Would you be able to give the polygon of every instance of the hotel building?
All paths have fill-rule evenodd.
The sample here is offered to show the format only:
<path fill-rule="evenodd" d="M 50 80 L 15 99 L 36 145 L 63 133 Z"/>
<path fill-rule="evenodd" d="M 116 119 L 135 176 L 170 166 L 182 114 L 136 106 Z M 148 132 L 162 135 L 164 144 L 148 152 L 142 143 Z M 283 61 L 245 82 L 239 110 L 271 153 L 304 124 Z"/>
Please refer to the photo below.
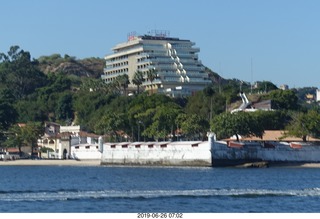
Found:
<path fill-rule="evenodd" d="M 153 34 L 140 36 L 133 34 L 128 35 L 128 41 L 114 46 L 113 54 L 105 56 L 106 64 L 104 74 L 100 77 L 107 83 L 111 83 L 118 75 L 127 74 L 130 82 L 129 86 L 129 90 L 133 91 L 137 88 L 132 82 L 135 72 L 140 70 L 143 74 L 144 80 L 140 87 L 146 90 L 152 90 L 153 92 L 166 93 L 172 96 L 187 96 L 196 91 L 200 90 L 212 83 L 205 71 L 204 67 L 198 58 L 199 48 L 194 47 L 195 44 L 189 40 L 184 40 L 177 38 L 167 37 L 168 33 L 164 31 L 154 31 Z M 155 72 L 156 78 L 152 81 L 148 80 L 147 72 L 151 70 Z"/>

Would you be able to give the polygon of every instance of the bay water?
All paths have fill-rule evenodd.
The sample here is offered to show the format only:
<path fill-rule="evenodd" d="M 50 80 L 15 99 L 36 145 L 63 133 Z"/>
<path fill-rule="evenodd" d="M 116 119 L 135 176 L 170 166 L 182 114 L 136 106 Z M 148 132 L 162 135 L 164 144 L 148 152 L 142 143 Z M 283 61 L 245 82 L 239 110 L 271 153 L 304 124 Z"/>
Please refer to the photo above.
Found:
<path fill-rule="evenodd" d="M 0 166 L 0 213 L 137 213 L 142 212 L 205 213 L 320 213 L 320 169 L 314 168 L 275 167 L 269 168 L 210 168 L 144 167 L 78 166 Z"/>

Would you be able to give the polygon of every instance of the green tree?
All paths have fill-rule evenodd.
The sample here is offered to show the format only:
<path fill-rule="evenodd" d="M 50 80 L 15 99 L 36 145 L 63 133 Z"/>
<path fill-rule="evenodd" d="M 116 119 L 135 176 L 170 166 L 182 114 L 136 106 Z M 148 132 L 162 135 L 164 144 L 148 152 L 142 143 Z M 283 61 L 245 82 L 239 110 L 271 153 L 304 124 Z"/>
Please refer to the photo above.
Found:
<path fill-rule="evenodd" d="M 219 114 L 225 111 L 226 105 L 226 100 L 223 94 L 216 92 L 211 88 L 207 88 L 202 91 L 198 91 L 195 95 L 188 97 L 188 102 L 185 108 L 186 113 L 190 115 L 195 114 L 199 115 L 202 118 L 207 120 L 208 122 L 214 116 Z"/>
<path fill-rule="evenodd" d="M 12 103 L 14 102 L 14 98 L 12 94 L 9 89 L 3 89 L 5 90 L 0 90 L 0 127 L 1 127 L 5 130 L 9 128 L 16 120 L 17 116 L 17 113 Z"/>
<path fill-rule="evenodd" d="M 184 114 L 179 114 L 176 118 L 176 123 L 180 129 L 181 129 L 183 134 L 190 140 L 191 139 L 199 139 L 203 140 L 207 133 L 209 129 L 209 124 L 208 120 L 202 119 L 199 115 L 195 114 L 190 115 Z"/>
<path fill-rule="evenodd" d="M 107 134 L 115 138 L 113 138 L 116 142 L 120 141 L 121 135 L 120 131 L 121 132 L 127 124 L 127 122 L 125 114 L 121 113 L 111 112 L 109 112 L 105 114 L 96 125 L 95 129 L 96 127 L 97 132 Z M 109 140 L 112 141 L 112 139 Z"/>
<path fill-rule="evenodd" d="M 7 147 L 17 147 L 19 151 L 19 155 L 22 156 L 22 152 L 21 148 L 24 144 L 23 128 L 15 124 L 10 127 L 7 133 L 6 143 L 5 141 L 6 148 Z"/>
<path fill-rule="evenodd" d="M 82 81 L 80 89 L 83 91 L 90 92 L 98 92 L 105 95 L 112 94 L 112 84 L 108 84 L 104 82 L 104 81 L 100 79 L 88 78 L 83 78 Z"/>
<path fill-rule="evenodd" d="M 18 115 L 17 121 L 21 122 L 22 123 L 26 123 L 30 121 L 37 121 L 39 122 L 47 120 L 48 116 L 48 112 L 47 105 L 49 105 L 50 104 L 48 100 L 44 102 L 37 101 L 36 97 L 31 96 L 30 97 L 17 101 L 14 105 Z"/>
<path fill-rule="evenodd" d="M 65 92 L 61 94 L 58 100 L 56 108 L 56 118 L 61 121 L 66 121 L 67 123 L 71 121 L 73 118 L 73 114 L 72 103 L 73 99 L 71 93 L 67 92 Z"/>
<path fill-rule="evenodd" d="M 151 140 L 155 138 L 163 138 L 174 132 L 172 132 L 176 127 L 174 114 L 175 115 L 177 110 L 180 112 L 182 110 L 180 106 L 174 102 L 174 99 L 162 94 L 156 94 L 148 95 L 146 92 L 134 97 L 129 105 L 128 112 L 128 116 L 131 126 L 133 132 L 139 128 L 138 126 L 139 120 L 145 129 L 141 132 L 142 136 L 149 138 Z M 155 133 L 159 130 L 163 132 L 160 134 Z M 168 113 L 166 116 L 165 114 L 167 109 Z M 168 124 L 163 124 L 164 121 Z"/>
<path fill-rule="evenodd" d="M 11 126 L 8 132 L 8 136 L 7 140 L 4 144 L 8 147 L 18 147 L 20 155 L 21 155 L 21 147 L 25 145 L 29 145 L 31 148 L 32 153 L 36 150 L 34 150 L 37 146 L 37 142 L 39 138 L 43 135 L 43 128 L 40 122 L 29 122 L 28 123 L 22 126 L 15 125 Z"/>
<path fill-rule="evenodd" d="M 256 89 L 254 90 L 260 92 L 260 93 L 262 92 L 266 92 L 266 93 L 273 90 L 277 90 L 278 89 L 277 86 L 272 83 L 273 82 L 268 81 L 264 81 L 260 82 L 261 81 L 257 82 L 257 86 L 258 85 Z"/>
<path fill-rule="evenodd" d="M 140 91 L 140 87 L 144 81 L 144 77 L 143 72 L 142 72 L 138 70 L 139 71 L 136 71 L 133 77 L 132 82 L 133 84 L 137 86 L 137 92 L 139 95 Z"/>
<path fill-rule="evenodd" d="M 154 68 L 153 68 L 147 71 L 147 77 L 151 84 L 151 94 L 153 94 L 153 82 L 157 77 L 157 70 Z"/>
<path fill-rule="evenodd" d="M 286 126 L 286 131 L 285 136 L 293 136 L 301 138 L 303 141 L 307 141 L 307 137 L 309 136 L 318 137 L 320 136 L 320 115 L 317 111 L 313 110 L 309 110 L 307 113 L 297 112 L 293 113 L 291 122 Z"/>
<path fill-rule="evenodd" d="M 291 119 L 287 112 L 282 110 L 270 111 L 256 110 L 258 111 L 252 112 L 251 113 L 252 115 L 256 121 L 259 121 L 259 123 L 263 128 L 265 130 L 283 130 L 287 124 L 288 124 Z"/>
<path fill-rule="evenodd" d="M 146 130 L 141 134 L 146 135 L 150 138 L 161 139 L 166 139 L 169 135 L 174 138 L 174 131 L 176 127 L 175 118 L 182 112 L 180 107 L 177 104 L 173 103 L 168 103 L 158 106 L 150 111 L 148 112 L 152 112 L 153 116 L 152 117 L 152 122 L 150 126 L 146 128 Z"/>
<path fill-rule="evenodd" d="M 276 109 L 289 110 L 298 110 L 299 106 L 298 103 L 298 99 L 294 91 L 290 90 L 273 90 L 268 95 L 272 102 L 272 108 Z"/>
<path fill-rule="evenodd" d="M 25 125 L 27 126 L 22 127 L 22 135 L 25 143 L 31 146 L 31 152 L 33 153 L 37 147 L 38 146 L 37 143 L 38 139 L 43 135 L 43 128 L 40 122 L 29 122 Z"/>
<path fill-rule="evenodd" d="M 239 135 L 246 136 L 256 136 L 262 138 L 264 131 L 263 127 L 261 126 L 259 122 L 255 120 L 252 114 L 244 112 L 233 113 L 235 114 L 227 113 L 223 113 L 213 118 L 212 122 L 211 123 L 211 130 L 216 133 L 217 137 L 221 139 L 222 138 L 228 138 L 234 135 L 236 136 L 238 142 L 239 140 Z"/>
<path fill-rule="evenodd" d="M 12 46 L 9 51 L 7 55 L 3 53 L 0 56 L 0 78 L 2 79 L 0 82 L 0 86 L 4 86 L 11 90 L 15 98 L 18 99 L 22 98 L 33 92 L 38 88 L 44 85 L 46 81 L 46 77 L 38 68 L 38 62 L 35 60 L 31 61 L 31 57 L 30 53 L 20 49 L 18 46 Z"/>
<path fill-rule="evenodd" d="M 107 110 L 107 107 L 112 101 L 115 97 L 114 95 L 101 95 L 100 91 L 95 91 L 89 92 L 86 90 L 81 90 L 74 96 L 73 101 L 73 106 L 75 117 L 75 123 L 79 125 L 85 130 L 90 131 L 94 131 L 95 129 L 95 123 L 96 123 L 100 120 L 103 115 Z"/>
<path fill-rule="evenodd" d="M 113 86 L 117 89 L 120 94 L 122 89 L 123 91 L 123 93 L 126 97 L 127 95 L 127 94 L 126 90 L 130 82 L 127 74 L 125 74 L 117 76 L 113 82 L 112 81 Z"/>

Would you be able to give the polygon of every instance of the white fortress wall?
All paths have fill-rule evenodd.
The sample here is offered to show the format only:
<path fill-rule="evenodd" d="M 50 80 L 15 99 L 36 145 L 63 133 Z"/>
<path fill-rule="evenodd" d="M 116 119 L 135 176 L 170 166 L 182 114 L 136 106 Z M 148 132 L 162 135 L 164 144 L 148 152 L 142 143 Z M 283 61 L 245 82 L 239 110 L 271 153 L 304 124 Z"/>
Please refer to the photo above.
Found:
<path fill-rule="evenodd" d="M 195 166 L 211 166 L 211 148 L 208 142 L 195 141 L 193 142 L 146 142 L 124 143 L 105 143 L 104 145 L 101 163 L 102 164 L 135 165 L 152 165 Z"/>
<path fill-rule="evenodd" d="M 258 157 L 261 157 L 261 159 L 270 161 L 281 162 L 320 162 L 320 146 L 304 145 L 300 148 L 291 148 L 289 144 L 285 142 L 281 143 L 279 143 L 274 149 L 270 148 L 261 148 L 263 149 L 259 151 Z"/>
<path fill-rule="evenodd" d="M 99 145 L 97 144 L 81 144 L 77 145 L 71 146 L 71 157 L 75 159 L 87 159 L 96 160 L 100 160 L 102 155 L 101 151 L 99 149 Z"/>
<path fill-rule="evenodd" d="M 237 148 L 232 148 L 228 147 L 227 143 L 223 141 L 215 141 L 213 145 L 212 152 L 213 160 L 219 160 L 226 159 L 224 160 L 249 159 L 254 159 L 266 161 L 277 162 L 320 162 L 320 146 L 303 144 L 301 148 L 292 148 L 289 143 L 285 142 L 273 142 L 275 148 L 270 148 L 262 147 L 262 143 L 246 143 L 243 147 Z"/>

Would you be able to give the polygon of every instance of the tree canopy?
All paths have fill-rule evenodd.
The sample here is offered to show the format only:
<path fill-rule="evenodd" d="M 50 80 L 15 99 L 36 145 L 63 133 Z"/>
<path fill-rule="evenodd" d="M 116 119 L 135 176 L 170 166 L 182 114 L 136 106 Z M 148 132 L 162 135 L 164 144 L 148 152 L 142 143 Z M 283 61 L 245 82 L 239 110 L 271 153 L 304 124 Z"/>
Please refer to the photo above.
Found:
<path fill-rule="evenodd" d="M 254 118 L 253 114 L 244 112 L 239 112 L 231 114 L 232 113 L 226 112 L 228 113 L 223 113 L 213 118 L 212 122 L 211 123 L 211 128 L 213 132 L 215 132 L 218 138 L 228 138 L 234 135 L 236 136 L 237 140 L 238 142 L 239 140 L 239 135 L 242 136 L 253 136 L 262 137 L 264 132 L 264 129 L 260 123 Z"/>
<path fill-rule="evenodd" d="M 111 83 L 105 83 L 101 78 L 80 76 L 76 73 L 71 75 L 59 70 L 54 72 L 48 72 L 44 73 L 43 69 L 52 69 L 49 65 L 59 65 L 66 61 L 71 64 L 77 62 L 76 58 L 68 55 L 55 54 L 50 56 L 43 56 L 38 59 L 31 59 L 30 53 L 21 49 L 17 46 L 12 46 L 7 53 L 0 53 L 0 146 L 4 146 L 9 134 L 13 131 L 18 132 L 14 124 L 19 123 L 37 123 L 42 124 L 47 121 L 57 122 L 63 125 L 80 125 L 83 130 L 100 134 L 108 134 L 112 141 L 126 140 L 135 141 L 140 139 L 153 140 L 204 139 L 207 131 L 215 131 L 218 137 L 227 138 L 233 135 L 251 135 L 262 136 L 263 130 L 272 129 L 287 129 L 289 133 L 305 139 L 309 136 L 319 137 L 318 120 L 319 106 L 315 104 L 308 107 L 301 107 L 301 99 L 308 93 L 312 93 L 311 88 L 300 92 L 296 90 L 279 90 L 270 82 L 260 82 L 256 89 L 249 83 L 236 79 L 227 80 L 222 78 L 214 72 L 209 72 L 214 83 L 186 98 L 172 98 L 163 94 L 153 93 L 153 84 L 158 75 L 154 69 L 144 73 L 136 71 L 131 82 L 126 74 L 120 76 Z M 254 113 L 240 113 L 234 114 L 226 113 L 233 102 L 241 100 L 238 95 L 240 90 L 247 92 L 256 92 L 260 99 L 271 99 L 275 111 L 258 111 Z M 138 92 L 132 96 L 127 95 L 127 90 L 129 83 L 138 87 L 147 82 L 151 85 L 151 92 Z M 29 144 L 33 144 L 29 137 Z"/>

